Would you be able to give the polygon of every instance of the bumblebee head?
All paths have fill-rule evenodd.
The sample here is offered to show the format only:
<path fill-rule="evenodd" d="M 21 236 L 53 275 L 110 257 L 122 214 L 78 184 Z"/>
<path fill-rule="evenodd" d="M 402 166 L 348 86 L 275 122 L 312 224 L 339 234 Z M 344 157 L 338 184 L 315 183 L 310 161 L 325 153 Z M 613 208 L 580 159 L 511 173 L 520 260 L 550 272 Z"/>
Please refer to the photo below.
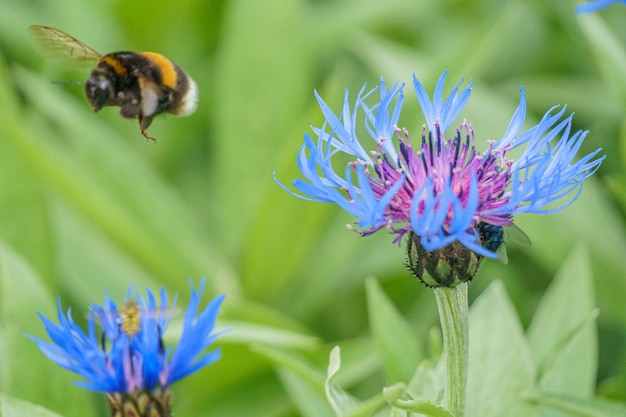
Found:
<path fill-rule="evenodd" d="M 99 74 L 94 71 L 86 83 L 85 88 L 86 95 L 94 111 L 99 111 L 101 108 L 109 103 L 110 99 L 114 97 L 114 86 L 110 79 L 103 74 Z"/>

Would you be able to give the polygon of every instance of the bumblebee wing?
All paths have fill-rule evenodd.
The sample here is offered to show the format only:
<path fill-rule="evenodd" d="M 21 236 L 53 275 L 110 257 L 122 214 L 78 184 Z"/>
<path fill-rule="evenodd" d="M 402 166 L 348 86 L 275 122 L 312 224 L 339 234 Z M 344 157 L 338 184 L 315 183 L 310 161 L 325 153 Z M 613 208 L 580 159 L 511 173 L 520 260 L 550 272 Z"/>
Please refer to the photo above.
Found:
<path fill-rule="evenodd" d="M 504 226 L 504 238 L 506 242 L 512 242 L 524 247 L 531 247 L 532 243 L 529 237 L 515 224 L 511 224 L 510 226 Z"/>
<path fill-rule="evenodd" d="M 106 311 L 100 306 L 96 305 L 92 305 L 90 308 L 86 318 L 100 324 L 104 328 L 110 329 L 111 328 L 117 328 L 121 320 L 119 312 L 114 310 L 110 310 Z"/>
<path fill-rule="evenodd" d="M 29 30 L 42 50 L 42 54 L 47 60 L 55 62 L 66 62 L 77 65 L 86 64 L 91 64 L 98 61 L 102 55 L 77 39 L 57 29 L 48 26 L 32 25 Z"/>
<path fill-rule="evenodd" d="M 508 257 L 505 243 L 504 242 L 500 244 L 500 245 L 496 251 L 496 253 L 498 256 L 498 261 L 503 264 L 508 264 Z"/>

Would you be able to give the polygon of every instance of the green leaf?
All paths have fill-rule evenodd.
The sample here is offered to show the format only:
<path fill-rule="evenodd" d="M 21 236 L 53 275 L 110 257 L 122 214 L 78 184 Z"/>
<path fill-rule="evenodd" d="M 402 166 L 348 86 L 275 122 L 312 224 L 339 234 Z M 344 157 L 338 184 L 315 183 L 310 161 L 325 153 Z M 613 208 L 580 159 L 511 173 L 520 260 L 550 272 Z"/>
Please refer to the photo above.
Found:
<path fill-rule="evenodd" d="M 283 385 L 303 417 L 331 417 L 335 415 L 332 409 L 325 399 L 319 395 L 319 390 L 315 387 L 309 384 L 298 375 L 294 373 L 289 369 L 278 367 L 277 372 L 283 384 Z"/>
<path fill-rule="evenodd" d="M 407 382 L 413 374 L 417 366 L 423 358 L 422 350 L 415 336 L 415 332 L 407 321 L 395 308 L 383 292 L 375 279 L 369 278 L 366 285 L 368 300 L 368 309 L 372 332 L 377 346 L 381 354 L 388 380 Z"/>
<path fill-rule="evenodd" d="M 325 381 L 323 375 L 303 359 L 276 348 L 260 345 L 255 345 L 253 350 L 271 360 L 277 368 L 280 378 L 284 381 L 285 387 L 303 415 L 309 416 L 335 415 L 345 417 L 364 417 L 371 416 L 386 405 L 382 392 L 364 401 L 360 401 L 346 393 L 334 380 L 341 365 L 338 348 L 332 349 L 328 376 Z M 325 412 L 320 410 L 327 410 L 329 414 Z"/>
<path fill-rule="evenodd" d="M 587 397 L 593 394 L 597 369 L 597 334 L 594 321 L 589 319 L 594 317 L 594 293 L 589 258 L 585 249 L 577 246 L 567 257 L 550 287 L 544 296 L 528 329 L 529 344 L 539 372 L 539 388 L 546 391 L 583 397 Z"/>
<path fill-rule="evenodd" d="M 595 277 L 594 287 L 598 294 L 598 301 L 602 304 L 602 320 L 610 320 L 623 329 L 626 324 L 626 317 L 623 306 L 623 296 L 626 292 L 626 262 L 623 262 L 623 257 L 626 252 L 626 237 L 621 226 L 615 227 L 624 223 L 623 217 L 616 209 L 614 204 L 606 199 L 607 193 L 600 182 L 592 178 L 585 182 L 585 188 L 576 202 L 566 210 L 550 216 L 538 216 L 523 225 L 524 231 L 530 236 L 541 236 L 541 239 L 534 239 L 533 246 L 529 252 L 534 259 L 545 266 L 548 271 L 555 271 L 562 267 L 564 258 L 571 259 L 570 253 L 577 242 L 585 242 Z"/>
<path fill-rule="evenodd" d="M 396 383 L 396 384 L 383 388 L 383 393 L 385 400 L 391 404 L 393 402 L 399 399 L 407 394 L 407 389 L 405 383 Z"/>
<path fill-rule="evenodd" d="M 321 372 L 315 369 L 308 363 L 304 360 L 277 348 L 261 345 L 253 345 L 252 350 L 255 352 L 264 356 L 270 360 L 276 365 L 288 369 L 310 385 L 315 387 L 320 396 L 324 399 L 324 385 L 325 379 Z"/>
<path fill-rule="evenodd" d="M 271 360 L 276 367 L 285 388 L 289 393 L 291 398 L 304 416 L 321 416 L 332 416 L 333 412 L 331 408 L 327 403 L 324 391 L 324 376 L 316 369 L 303 359 L 295 356 L 279 349 L 262 345 L 254 345 L 252 350 Z"/>
<path fill-rule="evenodd" d="M 426 400 L 396 400 L 391 404 L 396 408 L 414 413 L 418 413 L 425 416 L 432 417 L 454 417 L 451 413 L 446 410 L 443 406 L 431 402 Z"/>
<path fill-rule="evenodd" d="M 563 395 L 549 394 L 533 391 L 523 393 L 522 397 L 530 402 L 564 412 L 566 416 L 577 417 L 622 417 L 626 416 L 626 403 L 605 400 L 600 398 L 584 399 Z"/>
<path fill-rule="evenodd" d="M 72 385 L 72 380 L 77 380 L 77 376 L 59 367 L 47 358 L 39 349 L 36 342 L 26 337 L 25 333 L 47 340 L 43 325 L 35 313 L 39 312 L 52 319 L 56 316 L 56 309 L 52 297 L 41 280 L 21 257 L 0 242 L 0 362 L 2 366 L 2 379 L 0 379 L 0 391 L 12 395 L 18 395 L 30 401 L 34 401 L 53 409 L 63 409 L 69 417 L 83 415 L 94 404 L 90 403 L 92 394 Z"/>
<path fill-rule="evenodd" d="M 61 417 L 61 415 L 53 412 L 45 408 L 29 402 L 15 398 L 0 393 L 0 417 L 26 417 L 24 416 L 33 417 Z"/>
<path fill-rule="evenodd" d="M 391 387 L 385 388 L 383 392 L 388 402 L 396 409 L 407 411 L 414 413 L 418 413 L 425 416 L 432 417 L 455 417 L 450 413 L 441 405 L 427 400 L 418 400 L 402 398 L 403 397 L 410 397 L 407 395 L 403 395 L 404 388 L 403 384 L 397 384 Z"/>
<path fill-rule="evenodd" d="M 362 402 L 349 394 L 344 390 L 333 380 L 341 365 L 340 348 L 337 346 L 331 350 L 325 389 L 327 398 L 337 416 L 346 417 L 364 417 L 371 416 L 385 405 L 387 401 L 387 396 L 382 393 L 378 394 L 367 400 Z"/>
<path fill-rule="evenodd" d="M 443 401 L 443 393 L 446 375 L 445 374 L 445 361 L 441 360 L 435 363 L 426 358 L 418 367 L 407 388 L 408 393 L 414 398 L 428 399 L 432 401 L 439 402 Z"/>
<path fill-rule="evenodd" d="M 91 302 L 102 302 L 105 292 L 109 292 L 114 300 L 123 301 L 129 286 L 129 280 L 141 291 L 145 288 L 158 288 L 163 285 L 146 271 L 137 260 L 121 247 L 113 243 L 105 234 L 93 227 L 93 223 L 87 221 L 69 206 L 57 199 L 50 206 L 50 217 L 56 229 L 65 231 L 61 234 L 55 234 L 54 243 L 59 280 L 59 286 L 65 289 L 63 296 L 64 301 L 73 300 L 73 308 L 78 311 L 86 309 Z M 177 289 L 169 286 L 168 290 L 172 293 Z M 184 289 L 181 294 L 187 294 L 189 289 Z"/>
<path fill-rule="evenodd" d="M 327 398 L 337 416 L 346 417 L 366 417 L 372 415 L 386 404 L 386 397 L 381 393 L 367 400 L 362 402 L 349 394 L 338 385 L 333 379 L 339 370 L 341 365 L 340 348 L 337 346 L 331 350 L 325 389 Z"/>
<path fill-rule="evenodd" d="M 596 59 L 599 64 L 605 78 L 611 81 L 611 84 L 621 88 L 615 88 L 613 92 L 622 92 L 622 98 L 626 98 L 626 76 L 623 69 L 626 68 L 626 52 L 623 41 L 618 33 L 613 33 L 610 27 L 597 15 L 590 13 L 583 16 L 579 16 L 580 27 L 590 43 L 593 50 L 597 55 Z"/>
<path fill-rule="evenodd" d="M 356 408 L 357 400 L 342 389 L 334 380 L 334 378 L 341 365 L 340 350 L 339 346 L 335 346 L 331 351 L 329 361 L 327 377 L 325 383 L 325 388 L 326 396 L 330 404 L 337 416 L 343 416 L 352 412 Z"/>
<path fill-rule="evenodd" d="M 520 393 L 533 387 L 535 373 L 533 361 L 518 318 L 501 282 L 495 280 L 474 303 L 470 311 L 469 358 L 467 403 L 466 413 L 467 417 L 530 417 L 535 415 L 533 407 L 519 398 Z"/>
<path fill-rule="evenodd" d="M 304 127 L 307 119 L 301 119 L 301 112 L 310 101 L 312 86 L 306 81 L 311 73 L 312 47 L 305 25 L 300 24 L 299 16 L 304 13 L 303 2 L 287 2 L 273 0 L 268 2 L 233 1 L 227 9 L 227 16 L 221 28 L 223 38 L 216 61 L 216 95 L 219 99 L 219 110 L 213 115 L 216 137 L 225 139 L 215 141 L 216 170 L 220 175 L 215 177 L 216 198 L 220 201 L 220 230 L 216 233 L 228 249 L 249 239 L 251 233 L 256 236 L 269 225 L 280 224 L 283 219 L 266 212 L 265 222 L 251 222 L 260 201 L 264 201 L 264 190 L 278 188 L 270 179 L 277 150 L 286 145 L 286 137 L 301 137 L 300 133 L 294 135 L 293 126 L 282 121 L 299 121 Z M 244 259 L 246 286 L 251 293 L 261 296 L 268 290 L 265 277 L 283 266 L 266 262 L 273 253 L 291 253 L 291 239 L 268 239 L 269 235 L 264 234 L 265 243 L 250 257 Z M 242 146 L 241 140 L 254 142 L 254 146 Z M 262 109 L 271 109 L 272 116 L 268 117 Z M 271 77 L 259 76 L 272 73 Z"/>
<path fill-rule="evenodd" d="M 230 327 L 234 330 L 224 335 L 221 340 L 232 342 L 248 344 L 249 343 L 261 343 L 265 345 L 278 347 L 289 348 L 312 349 L 320 345 L 320 340 L 313 336 L 272 326 L 240 321 L 223 321 L 219 323 L 224 327 Z M 173 319 L 172 328 L 179 334 L 182 330 L 182 320 Z"/>

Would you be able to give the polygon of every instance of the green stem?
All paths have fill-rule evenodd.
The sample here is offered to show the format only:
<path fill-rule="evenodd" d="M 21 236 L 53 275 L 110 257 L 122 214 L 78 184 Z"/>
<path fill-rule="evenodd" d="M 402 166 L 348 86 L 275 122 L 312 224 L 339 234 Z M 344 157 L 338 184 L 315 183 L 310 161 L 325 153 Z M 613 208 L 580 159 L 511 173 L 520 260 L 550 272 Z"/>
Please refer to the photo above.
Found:
<path fill-rule="evenodd" d="M 444 352 L 446 356 L 447 372 L 444 399 L 444 405 L 450 413 L 456 417 L 465 417 L 465 398 L 467 382 L 468 350 L 468 310 L 467 283 L 463 283 L 454 288 L 442 287 L 434 289 L 439 311 L 443 337 Z"/>

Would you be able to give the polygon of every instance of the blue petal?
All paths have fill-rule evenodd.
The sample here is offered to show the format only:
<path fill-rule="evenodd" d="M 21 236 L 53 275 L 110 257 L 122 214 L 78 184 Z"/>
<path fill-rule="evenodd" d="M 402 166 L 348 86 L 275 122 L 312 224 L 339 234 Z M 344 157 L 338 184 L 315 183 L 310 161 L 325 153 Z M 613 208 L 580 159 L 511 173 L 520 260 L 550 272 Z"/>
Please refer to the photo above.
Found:
<path fill-rule="evenodd" d="M 526 103 L 524 87 L 523 86 L 520 90 L 520 102 L 508 126 L 502 139 L 501 139 L 495 144 L 494 148 L 502 149 L 515 141 L 515 146 L 519 146 L 521 141 L 516 139 L 523 125 L 526 115 Z"/>
<path fill-rule="evenodd" d="M 372 190 L 364 169 L 363 165 L 357 165 L 357 171 L 358 187 L 353 185 L 351 179 L 352 170 L 351 166 L 346 167 L 346 178 L 350 180 L 348 191 L 352 197 L 352 201 L 347 204 L 340 204 L 345 210 L 360 219 L 358 223 L 360 228 L 371 228 L 376 229 L 384 226 L 387 222 L 385 215 L 385 209 L 391 200 L 403 185 L 407 175 L 403 175 L 394 185 L 393 184 L 378 201 Z"/>
<path fill-rule="evenodd" d="M 196 316 L 200 298 L 204 289 L 205 280 L 202 280 L 198 292 L 193 289 L 189 305 L 185 314 L 181 338 L 169 362 L 165 385 L 168 385 L 177 380 L 182 378 L 219 359 L 219 353 L 212 352 L 204 353 L 219 335 L 223 333 L 213 333 L 216 318 L 224 296 L 219 296 L 209 303 L 200 314 Z"/>
<path fill-rule="evenodd" d="M 382 145 L 385 151 L 390 157 L 393 160 L 397 159 L 397 152 L 394 145 L 395 130 L 397 126 L 404 101 L 404 94 L 403 92 L 404 84 L 394 83 L 390 91 L 387 91 L 384 79 L 381 78 L 379 90 L 380 90 L 380 102 L 371 108 L 366 105 L 364 100 L 360 100 L 360 104 L 365 112 L 366 127 L 370 135 L 377 143 L 382 141 Z M 392 104 L 395 99 L 395 104 L 392 111 Z"/>
<path fill-rule="evenodd" d="M 443 224 L 447 216 L 448 208 L 453 197 L 450 193 L 445 191 L 437 197 L 435 194 L 433 182 L 429 178 L 414 195 L 411 202 L 410 221 L 412 229 L 416 235 L 420 237 L 420 243 L 426 250 L 431 251 L 441 248 L 453 242 L 455 238 L 447 234 L 444 229 Z M 419 216 L 419 207 L 423 200 L 424 206 L 423 214 Z"/>
<path fill-rule="evenodd" d="M 329 141 L 336 148 L 346 153 L 357 157 L 366 161 L 371 162 L 369 155 L 363 148 L 356 135 L 356 125 L 355 127 L 357 113 L 360 106 L 359 102 L 370 94 L 375 90 L 372 90 L 363 96 L 365 85 L 360 92 L 354 109 L 351 113 L 349 106 L 349 94 L 347 88 L 344 97 L 343 122 L 330 108 L 323 100 L 315 90 L 315 95 L 321 110 L 325 117 L 326 123 L 331 127 L 331 134 L 327 135 L 322 129 L 313 128 L 314 132 L 325 141 Z M 335 134 L 337 138 L 333 139 Z"/>
<path fill-rule="evenodd" d="M 579 131 L 571 135 L 572 114 L 554 126 L 565 111 L 565 107 L 555 115 L 547 113 L 539 124 L 533 128 L 531 133 L 525 137 L 526 147 L 519 159 L 512 165 L 512 178 L 509 204 L 497 209 L 491 213 L 508 213 L 517 214 L 528 212 L 548 214 L 561 210 L 575 201 L 580 193 L 584 180 L 594 173 L 604 158 L 592 160 L 599 152 L 598 150 L 586 156 L 577 163 L 573 162 L 587 132 Z M 556 144 L 552 143 L 558 138 Z"/>
<path fill-rule="evenodd" d="M 49 358 L 60 366 L 81 376 L 85 380 L 76 382 L 78 386 L 91 390 L 112 393 L 123 393 L 138 389 L 153 390 L 184 376 L 215 360 L 216 355 L 209 353 L 196 358 L 219 334 L 212 333 L 215 315 L 223 297 L 219 297 L 196 318 L 194 315 L 204 284 L 203 280 L 199 294 L 193 292 L 191 305 L 185 319 L 186 331 L 184 331 L 179 354 L 174 354 L 172 363 L 167 364 L 168 350 L 163 348 L 161 337 L 168 325 L 172 314 L 168 312 L 168 302 L 165 289 L 161 289 L 161 302 L 158 308 L 153 292 L 147 291 L 147 301 L 135 294 L 135 288 L 131 286 L 126 299 L 135 298 L 142 308 L 152 313 L 140 313 L 139 332 L 130 336 L 119 330 L 121 326 L 120 315 L 115 308 L 115 305 L 106 294 L 104 306 L 92 306 L 90 313 L 89 332 L 87 334 L 73 322 L 69 308 L 65 315 L 58 300 L 58 316 L 59 324 L 55 324 L 40 314 L 39 315 L 50 338 L 51 342 L 28 336 L 38 344 L 41 351 Z M 96 317 L 100 320 L 106 337 L 112 336 L 108 350 L 99 343 L 95 335 L 94 324 Z M 172 379 L 163 381 L 163 374 Z"/>
<path fill-rule="evenodd" d="M 626 4 L 626 0 L 596 0 L 589 3 L 584 4 L 576 7 L 575 12 L 580 14 L 583 13 L 588 13 L 597 11 L 601 9 L 609 6 L 620 1 L 624 4 Z"/>
<path fill-rule="evenodd" d="M 438 121 L 442 132 L 445 132 L 452 123 L 459 115 L 471 95 L 471 90 L 473 86 L 473 82 L 457 95 L 459 87 L 463 84 L 463 80 L 452 89 L 444 103 L 443 98 L 443 89 L 448 71 L 445 71 L 440 77 L 436 85 L 432 103 L 430 98 L 415 74 L 413 76 L 414 88 L 428 127 L 431 131 L 435 131 L 435 122 Z"/>

